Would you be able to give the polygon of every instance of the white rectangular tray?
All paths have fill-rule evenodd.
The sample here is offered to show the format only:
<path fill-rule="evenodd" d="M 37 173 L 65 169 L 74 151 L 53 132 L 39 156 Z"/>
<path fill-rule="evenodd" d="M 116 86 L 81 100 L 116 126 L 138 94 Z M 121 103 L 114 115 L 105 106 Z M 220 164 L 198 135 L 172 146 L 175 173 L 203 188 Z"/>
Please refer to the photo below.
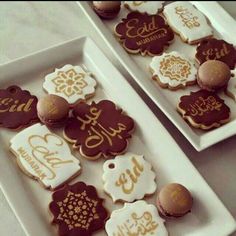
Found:
<path fill-rule="evenodd" d="M 136 129 L 131 140 L 128 150 L 138 154 L 144 154 L 146 159 L 150 162 L 157 174 L 157 181 L 158 189 L 165 184 L 172 182 L 178 182 L 183 184 L 192 192 L 194 199 L 194 205 L 191 213 L 180 219 L 167 221 L 167 227 L 171 236 L 201 236 L 212 235 L 223 236 L 228 235 L 236 229 L 236 222 L 218 198 L 190 162 L 158 120 L 124 78 L 97 47 L 92 40 L 86 37 L 82 37 L 14 61 L 0 66 L 0 89 L 14 84 L 28 90 L 40 98 L 45 94 L 42 88 L 45 75 L 62 66 L 66 64 L 76 65 L 81 64 L 85 65 L 87 69 L 93 73 L 98 82 L 95 98 L 96 101 L 107 98 L 113 101 L 127 112 L 136 121 Z M 9 140 L 17 133 L 1 127 L 0 134 L 1 147 L 0 152 L 0 180 L 1 186 L 11 206 L 28 235 L 33 236 L 48 236 L 57 235 L 56 227 L 50 225 L 51 219 L 48 209 L 48 205 L 51 200 L 51 192 L 42 188 L 38 183 L 25 176 L 19 169 L 15 161 L 15 157 L 9 152 Z M 80 159 L 82 167 L 82 174 L 73 181 L 84 181 L 97 187 L 100 197 L 105 198 L 105 206 L 111 211 L 123 206 L 119 204 L 113 204 L 110 198 L 103 192 L 102 181 L 102 169 L 103 159 L 94 162 L 85 160 L 77 151 L 73 153 Z M 152 197 L 145 200 L 155 204 L 156 194 Z M 106 232 L 102 231 L 94 235 L 104 236 Z"/>
<path fill-rule="evenodd" d="M 123 48 L 113 34 L 115 25 L 122 19 L 126 17 L 128 10 L 123 7 L 122 8 L 118 17 L 113 20 L 106 20 L 102 21 L 93 10 L 90 3 L 77 1 L 77 2 L 94 27 L 100 34 L 110 49 L 124 67 L 138 84 L 163 112 L 176 126 L 194 147 L 196 150 L 200 151 L 216 143 L 236 134 L 236 110 L 235 108 L 236 104 L 233 100 L 222 93 L 220 95 L 231 109 L 231 121 L 219 128 L 209 131 L 203 131 L 190 127 L 182 117 L 178 113 L 176 109 L 179 99 L 182 95 L 186 95 L 190 93 L 190 91 L 195 91 L 199 89 L 197 86 L 189 86 L 183 90 L 183 89 L 174 92 L 167 89 L 160 88 L 155 81 L 151 79 L 151 75 L 148 69 L 152 57 L 128 54 Z M 208 17 L 214 29 L 214 35 L 236 45 L 236 22 L 216 1 L 192 1 L 193 4 Z M 195 47 L 182 42 L 177 34 L 175 37 L 175 42 L 165 51 L 169 52 L 175 50 L 187 55 L 194 61 Z"/>

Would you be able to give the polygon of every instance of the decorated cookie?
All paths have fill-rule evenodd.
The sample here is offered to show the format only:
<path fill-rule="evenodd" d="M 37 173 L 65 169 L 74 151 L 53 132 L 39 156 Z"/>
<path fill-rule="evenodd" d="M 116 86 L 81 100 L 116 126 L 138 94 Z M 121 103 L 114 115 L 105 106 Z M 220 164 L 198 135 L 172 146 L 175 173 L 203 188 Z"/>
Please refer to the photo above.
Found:
<path fill-rule="evenodd" d="M 141 13 L 146 13 L 150 15 L 152 15 L 156 14 L 161 11 L 162 11 L 163 7 L 164 1 L 125 1 L 124 4 L 125 7 L 131 11 L 137 11 Z"/>
<path fill-rule="evenodd" d="M 230 118 L 230 109 L 218 95 L 212 92 L 205 90 L 200 90 L 196 92 L 191 92 L 190 95 L 180 97 L 180 102 L 178 105 L 178 111 L 182 114 L 183 118 L 187 120 L 193 127 L 203 129 L 205 130 L 220 126 L 223 124 L 228 122 Z"/>
<path fill-rule="evenodd" d="M 128 139 L 132 137 L 130 133 L 134 130 L 134 123 L 133 119 L 123 113 L 121 109 L 118 109 L 114 103 L 108 100 L 103 100 L 97 103 L 93 102 L 89 105 L 84 103 L 77 104 L 74 108 L 73 112 L 74 118 L 71 118 L 65 128 L 64 131 L 65 138 L 70 142 L 74 143 L 74 148 L 79 148 L 81 155 L 89 159 L 94 160 L 102 156 L 107 157 L 117 155 L 122 153 L 125 151 L 128 144 Z"/>
<path fill-rule="evenodd" d="M 236 69 L 232 71 L 232 74 L 231 78 L 228 83 L 226 90 L 226 94 L 230 97 L 236 101 Z"/>
<path fill-rule="evenodd" d="M 31 95 L 28 91 L 24 90 L 17 86 L 11 86 L 6 89 L 0 89 L 0 126 L 7 128 L 14 129 L 18 129 L 29 125 L 33 123 L 38 121 L 37 111 L 36 106 L 38 101 L 37 97 Z"/>
<path fill-rule="evenodd" d="M 133 235 L 137 236 L 141 235 L 146 236 L 168 236 L 167 230 L 164 224 L 165 220 L 160 217 L 156 208 L 154 205 L 148 204 L 145 201 L 141 200 L 133 203 L 125 203 L 124 207 L 118 210 L 113 211 L 110 218 L 106 223 L 105 228 L 108 236 L 124 236 Z"/>
<path fill-rule="evenodd" d="M 160 86 L 164 88 L 168 88 L 172 90 L 176 90 L 176 89 L 185 87 L 185 86 L 194 84 L 196 81 L 196 77 L 197 71 L 193 63 L 183 55 L 177 52 L 174 51 L 169 53 L 164 53 L 160 56 L 154 56 L 150 65 L 150 69 L 153 75 L 153 79 L 157 81 Z"/>
<path fill-rule="evenodd" d="M 38 123 L 22 131 L 12 138 L 10 142 L 10 150 L 16 155 L 17 159 L 17 163 L 24 173 L 43 184 L 44 187 L 51 190 L 56 188 L 60 186 L 74 177 L 79 174 L 81 168 L 80 163 L 71 153 L 70 149 L 66 142 L 61 138 L 55 134 L 50 132 L 47 127 Z"/>
<path fill-rule="evenodd" d="M 104 163 L 103 168 L 103 174 L 104 188 L 105 192 L 111 196 L 114 202 L 119 200 L 129 202 L 133 202 L 134 200 L 141 199 L 146 195 L 151 195 L 156 191 L 155 174 L 152 170 L 151 166 L 148 162 L 144 160 L 143 156 L 131 153 L 127 153 L 122 156 L 118 156 L 113 160 L 108 160 Z"/>
<path fill-rule="evenodd" d="M 165 6 L 163 13 L 167 20 L 167 21 L 174 31 L 181 36 L 182 40 L 190 44 L 195 44 L 199 42 L 203 39 L 211 37 L 213 33 L 212 29 L 209 25 L 204 15 L 198 10 L 190 3 L 186 1 L 176 1 Z"/>
<path fill-rule="evenodd" d="M 103 200 L 98 195 L 95 187 L 86 184 L 82 182 L 78 182 L 72 185 L 67 185 L 62 189 L 58 190 L 52 194 L 52 201 L 49 205 L 49 208 L 54 217 L 52 223 L 58 225 L 58 229 L 59 235 L 64 236 L 91 236 L 94 232 L 104 228 L 106 219 L 108 218 L 108 213 L 103 205 Z"/>
<path fill-rule="evenodd" d="M 83 101 L 93 96 L 95 92 L 96 82 L 94 78 L 92 78 L 90 73 L 86 72 L 79 66 L 66 65 L 61 68 L 56 70 L 52 73 L 47 75 L 43 84 L 43 88 L 50 94 L 54 94 L 62 97 L 67 100 L 69 104 L 74 105 L 76 102 Z"/>
<path fill-rule="evenodd" d="M 231 70 L 234 69 L 236 62 L 236 50 L 232 44 L 230 44 L 223 40 L 219 40 L 214 38 L 210 39 L 206 39 L 202 41 L 201 41 L 196 50 L 196 56 L 195 56 L 198 63 L 201 64 L 209 60 L 219 60 L 227 64 Z"/>
<path fill-rule="evenodd" d="M 135 53 L 133 54 L 141 53 L 141 55 L 148 55 L 152 56 L 161 54 L 166 46 L 168 46 L 170 42 L 174 39 L 174 34 L 168 25 L 165 24 L 165 20 L 159 15 L 149 15 L 146 13 L 132 12 L 127 15 L 127 18 L 123 19 L 115 28 L 115 33 L 118 37 L 124 48 L 130 53 Z"/>

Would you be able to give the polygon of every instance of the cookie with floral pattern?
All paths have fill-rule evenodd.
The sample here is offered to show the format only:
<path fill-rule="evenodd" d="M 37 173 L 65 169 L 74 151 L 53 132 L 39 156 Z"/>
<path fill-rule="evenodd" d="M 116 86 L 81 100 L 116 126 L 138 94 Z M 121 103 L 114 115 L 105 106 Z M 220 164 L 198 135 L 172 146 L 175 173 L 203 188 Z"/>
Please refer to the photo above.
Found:
<path fill-rule="evenodd" d="M 74 105 L 78 102 L 83 101 L 95 95 L 95 91 L 96 85 L 96 80 L 92 77 L 91 73 L 85 71 L 82 67 L 78 66 L 73 66 L 68 64 L 59 69 L 55 69 L 54 72 L 47 75 L 43 84 L 43 88 L 50 94 L 54 94 L 62 97 L 67 100 L 70 105 Z"/>
<path fill-rule="evenodd" d="M 53 220 L 52 223 L 58 225 L 58 231 L 60 236 L 73 236 L 77 235 L 82 236 L 91 236 L 95 232 L 99 230 L 104 229 L 105 223 L 108 217 L 108 213 L 103 204 L 103 200 L 98 195 L 95 187 L 86 184 L 82 182 L 78 182 L 72 185 L 67 185 L 63 188 L 54 192 L 52 196 L 52 201 L 49 205 L 49 209 L 53 216 Z"/>

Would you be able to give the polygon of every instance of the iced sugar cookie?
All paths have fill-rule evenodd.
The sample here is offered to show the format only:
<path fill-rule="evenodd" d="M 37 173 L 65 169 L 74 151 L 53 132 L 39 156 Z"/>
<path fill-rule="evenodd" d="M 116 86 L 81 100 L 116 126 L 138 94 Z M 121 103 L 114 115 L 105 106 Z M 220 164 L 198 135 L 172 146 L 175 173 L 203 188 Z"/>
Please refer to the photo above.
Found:
<path fill-rule="evenodd" d="M 114 160 L 108 160 L 104 163 L 103 168 L 103 176 L 104 188 L 105 192 L 111 196 L 114 202 L 119 200 L 129 202 L 133 202 L 134 200 L 141 199 L 146 195 L 150 195 L 154 193 L 156 189 L 155 174 L 152 170 L 151 165 L 145 160 L 144 160 L 143 156 L 131 153 L 127 153 L 121 156 L 117 156 Z"/>
<path fill-rule="evenodd" d="M 177 110 L 182 114 L 183 118 L 187 120 L 193 127 L 202 129 L 207 130 L 212 128 L 221 126 L 222 124 L 227 123 L 230 119 L 230 109 L 218 95 L 212 92 L 205 90 L 200 90 L 196 92 L 191 92 L 190 95 L 182 96 L 178 105 Z"/>
<path fill-rule="evenodd" d="M 17 86 L 11 86 L 6 89 L 0 89 L 0 126 L 11 129 L 19 129 L 23 127 L 27 126 L 38 121 L 37 111 L 36 107 L 38 100 L 36 96 L 32 96 L 29 91 L 23 90 Z"/>
<path fill-rule="evenodd" d="M 95 92 L 96 82 L 94 78 L 92 78 L 90 73 L 84 71 L 82 67 L 78 66 L 73 66 L 68 64 L 61 68 L 57 69 L 52 73 L 47 75 L 43 84 L 43 88 L 50 94 L 54 94 L 62 97 L 67 100 L 69 104 L 74 105 L 76 102 L 83 101 L 93 96 Z"/>
<path fill-rule="evenodd" d="M 212 28 L 209 25 L 204 15 L 191 4 L 192 3 L 182 1 L 178 1 L 169 4 L 165 6 L 163 13 L 166 18 L 168 23 L 174 31 L 178 34 L 179 34 L 183 41 L 188 43 L 191 44 L 195 44 L 199 42 L 203 39 L 211 37 L 213 34 Z"/>
<path fill-rule="evenodd" d="M 231 71 L 232 73 L 231 79 L 229 80 L 226 90 L 226 94 L 230 97 L 236 101 L 236 69 Z"/>
<path fill-rule="evenodd" d="M 51 190 L 56 188 L 60 186 L 74 177 L 79 174 L 81 168 L 79 160 L 74 157 L 71 153 L 70 149 L 66 142 L 60 137 L 55 134 L 50 132 L 46 126 L 38 123 L 22 131 L 13 137 L 10 142 L 10 149 L 15 155 L 17 159 L 17 163 L 24 173 L 43 184 L 44 187 Z"/>
<path fill-rule="evenodd" d="M 114 103 L 108 100 L 103 100 L 97 103 L 93 102 L 89 105 L 84 103 L 80 103 L 75 106 L 73 112 L 74 118 L 70 119 L 65 127 L 64 132 L 65 137 L 69 142 L 74 143 L 74 148 L 79 148 L 81 155 L 88 159 L 93 160 L 97 159 L 102 156 L 107 157 L 117 155 L 122 153 L 125 151 L 128 144 L 128 141 L 131 137 L 131 133 L 134 129 L 134 123 L 133 119 L 123 113 L 122 109 L 118 109 Z"/>
<path fill-rule="evenodd" d="M 61 236 L 91 236 L 96 231 L 103 229 L 105 225 L 106 219 L 108 218 L 108 214 L 107 210 L 103 207 L 103 200 L 98 195 L 95 187 L 88 185 L 82 182 L 78 182 L 72 185 L 67 185 L 62 189 L 58 190 L 52 194 L 52 201 L 49 205 L 49 208 L 54 217 L 52 223 L 58 225 L 58 234 Z"/>
<path fill-rule="evenodd" d="M 118 24 L 116 25 L 115 29 L 115 33 L 123 46 L 128 52 L 134 54 L 141 53 L 141 55 L 148 55 L 152 56 L 161 54 L 166 46 L 169 46 L 170 42 L 174 39 L 174 34 L 170 27 L 166 24 L 164 19 L 159 15 L 148 15 L 147 13 L 131 12 Z"/>
<path fill-rule="evenodd" d="M 160 217 L 156 208 L 154 205 L 148 204 L 145 201 L 141 200 L 133 203 L 125 203 L 124 207 L 118 210 L 113 211 L 110 218 L 106 223 L 105 228 L 108 236 L 116 236 L 120 235 L 125 236 L 137 235 L 150 236 L 168 236 L 167 230 L 164 224 L 165 220 Z"/>
<path fill-rule="evenodd" d="M 156 14 L 161 11 L 162 11 L 163 7 L 164 1 L 125 1 L 124 4 L 125 7 L 131 11 L 137 11 L 141 13 L 146 13 L 150 15 L 152 15 Z"/>
<path fill-rule="evenodd" d="M 197 71 L 194 65 L 188 58 L 181 54 L 177 52 L 174 51 L 169 53 L 164 53 L 160 56 L 154 56 L 150 65 L 150 69 L 152 73 L 153 77 L 152 78 L 157 81 L 160 86 L 164 88 L 168 88 L 172 90 L 175 90 L 196 83 L 196 77 Z"/>

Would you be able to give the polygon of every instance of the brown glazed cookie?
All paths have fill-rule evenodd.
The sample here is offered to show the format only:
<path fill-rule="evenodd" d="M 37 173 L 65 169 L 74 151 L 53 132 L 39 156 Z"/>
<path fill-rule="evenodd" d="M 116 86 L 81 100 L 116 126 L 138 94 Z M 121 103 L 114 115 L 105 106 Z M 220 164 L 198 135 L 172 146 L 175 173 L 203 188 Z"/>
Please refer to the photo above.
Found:
<path fill-rule="evenodd" d="M 230 109 L 218 95 L 212 92 L 205 90 L 200 90 L 196 92 L 191 92 L 190 95 L 184 96 L 181 97 L 177 109 L 182 114 L 183 118 L 187 120 L 193 127 L 202 129 L 207 130 L 212 128 L 221 126 L 223 124 L 228 122 L 230 118 Z"/>
<path fill-rule="evenodd" d="M 74 143 L 74 148 L 80 148 L 81 155 L 89 159 L 93 160 L 97 159 L 102 155 L 105 157 L 121 154 L 125 151 L 128 144 L 128 139 L 132 137 L 130 133 L 134 130 L 134 123 L 133 119 L 123 113 L 121 109 L 118 109 L 114 103 L 108 100 L 103 100 L 97 103 L 94 102 L 90 105 L 84 103 L 80 103 L 74 108 L 73 113 L 74 117 L 69 120 L 67 125 L 65 126 L 64 133 L 65 138 L 70 142 Z"/>
<path fill-rule="evenodd" d="M 209 60 L 218 60 L 223 62 L 227 64 L 231 70 L 234 69 L 236 62 L 236 50 L 232 44 L 230 44 L 223 40 L 219 40 L 214 38 L 210 39 L 206 39 L 201 41 L 196 50 L 196 60 L 200 65 L 206 61 Z"/>
<path fill-rule="evenodd" d="M 28 91 L 24 90 L 17 86 L 11 86 L 6 89 L 0 89 L 0 126 L 7 128 L 14 129 L 18 129 L 26 126 L 38 121 L 37 111 L 36 107 L 38 100 L 36 96 L 32 96 Z"/>
<path fill-rule="evenodd" d="M 115 33 L 118 37 L 124 48 L 129 52 L 134 54 L 141 53 L 141 55 L 148 55 L 152 56 L 161 54 L 166 46 L 169 46 L 170 41 L 174 40 L 174 34 L 170 27 L 166 24 L 164 19 L 159 15 L 149 15 L 146 13 L 132 12 L 127 15 L 127 18 L 122 19 L 122 22 L 115 26 Z"/>
<path fill-rule="evenodd" d="M 52 223 L 58 225 L 59 236 L 91 236 L 93 232 L 97 231 L 104 228 L 105 222 L 108 217 L 108 213 L 103 205 L 103 200 L 98 195 L 95 187 L 86 184 L 82 182 L 78 182 L 72 185 L 67 185 L 62 189 L 58 190 L 52 194 L 52 201 L 49 205 L 49 208 L 54 217 Z"/>

